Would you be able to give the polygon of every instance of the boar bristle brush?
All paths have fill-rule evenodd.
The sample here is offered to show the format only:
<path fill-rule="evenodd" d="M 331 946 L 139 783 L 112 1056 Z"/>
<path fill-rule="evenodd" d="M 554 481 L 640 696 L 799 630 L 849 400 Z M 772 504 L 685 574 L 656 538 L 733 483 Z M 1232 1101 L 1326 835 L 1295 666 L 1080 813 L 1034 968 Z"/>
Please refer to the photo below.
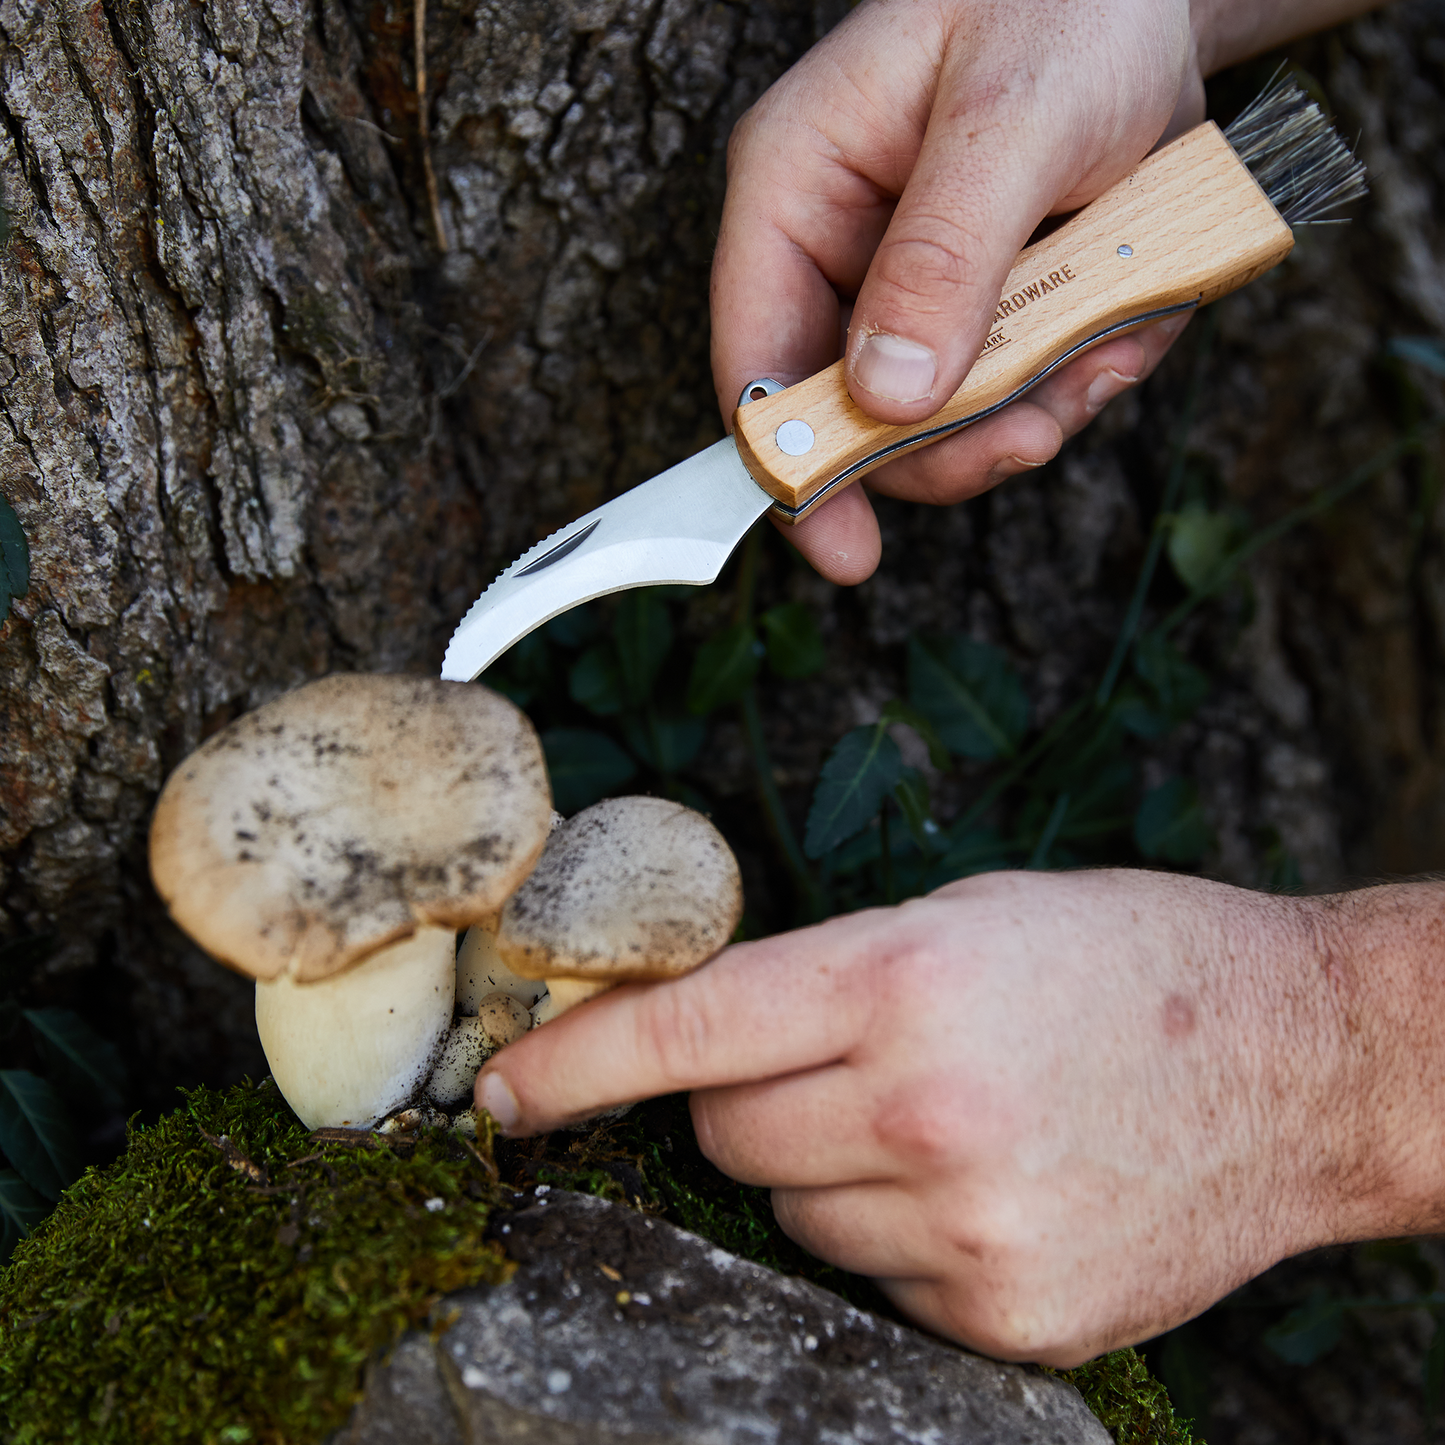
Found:
<path fill-rule="evenodd" d="M 1268 87 L 1223 130 L 1223 134 L 1290 227 L 1343 219 L 1327 214 L 1366 195 L 1365 168 L 1338 136 L 1318 106 L 1290 77 L 1277 74 Z"/>
<path fill-rule="evenodd" d="M 751 476 L 775 499 L 774 512 L 794 522 L 824 497 L 894 456 L 937 440 L 1007 405 L 1079 352 L 1105 340 L 1207 303 L 1244 285 L 1282 261 L 1294 245 L 1291 227 L 1334 219 L 1329 213 L 1365 195 L 1364 168 L 1335 133 L 1318 106 L 1292 79 L 1281 74 L 1223 131 L 1209 121 L 1157 149 L 1120 181 L 1050 234 L 1020 253 L 1005 283 L 984 349 L 959 390 L 922 424 L 881 424 L 857 408 L 847 391 L 842 362 L 786 390 L 772 381 L 751 383 L 734 418 L 738 451 Z"/>

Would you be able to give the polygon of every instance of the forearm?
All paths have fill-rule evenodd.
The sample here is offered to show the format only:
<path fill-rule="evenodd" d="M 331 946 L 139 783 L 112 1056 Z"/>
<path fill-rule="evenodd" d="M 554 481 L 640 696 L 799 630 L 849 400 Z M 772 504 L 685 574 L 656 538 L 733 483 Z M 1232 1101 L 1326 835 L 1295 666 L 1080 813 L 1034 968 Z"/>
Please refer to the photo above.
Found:
<path fill-rule="evenodd" d="M 1379 5 L 1380 0 L 1262 0 L 1191 0 L 1191 20 L 1201 73 L 1206 77 L 1230 65 L 1262 53 L 1291 40 L 1329 28 Z"/>

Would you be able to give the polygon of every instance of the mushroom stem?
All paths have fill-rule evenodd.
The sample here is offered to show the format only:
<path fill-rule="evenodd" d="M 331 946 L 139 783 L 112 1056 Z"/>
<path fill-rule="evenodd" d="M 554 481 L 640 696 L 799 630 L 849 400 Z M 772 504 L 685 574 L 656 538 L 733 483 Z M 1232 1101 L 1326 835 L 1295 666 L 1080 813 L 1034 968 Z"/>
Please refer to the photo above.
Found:
<path fill-rule="evenodd" d="M 533 1011 L 534 1026 L 539 1026 L 561 1015 L 570 1009 L 615 986 L 616 981 L 604 979 L 599 980 L 568 978 L 558 978 L 546 980 L 547 991 Z"/>
<path fill-rule="evenodd" d="M 298 983 L 285 974 L 256 984 L 256 1024 L 273 1077 L 288 1103 L 308 1128 L 331 1127 L 365 1128 L 415 1097 L 431 1072 L 451 1024 L 455 975 L 453 930 L 423 926 L 413 937 L 383 949 L 346 971 L 313 983 Z"/>

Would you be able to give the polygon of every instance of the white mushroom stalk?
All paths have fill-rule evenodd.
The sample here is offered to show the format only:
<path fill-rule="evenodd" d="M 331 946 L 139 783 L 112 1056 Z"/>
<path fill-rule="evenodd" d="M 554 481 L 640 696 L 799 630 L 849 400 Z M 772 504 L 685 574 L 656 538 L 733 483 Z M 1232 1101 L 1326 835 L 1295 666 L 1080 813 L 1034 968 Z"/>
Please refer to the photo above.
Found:
<path fill-rule="evenodd" d="M 300 984 L 285 976 L 256 982 L 256 1027 L 278 1088 L 306 1127 L 367 1128 L 416 1097 L 429 1077 L 447 1038 L 453 1012 L 455 935 L 450 929 L 422 928 L 410 938 L 378 952 L 346 972 L 316 983 Z"/>
<path fill-rule="evenodd" d="M 608 800 L 583 811 L 554 830 L 534 871 L 505 904 L 496 935 L 496 949 L 503 962 L 519 976 L 546 980 L 549 995 L 534 1012 L 541 1023 L 618 982 L 677 977 L 699 966 L 726 945 L 742 913 L 742 889 L 737 862 L 718 830 L 703 815 L 666 799 L 630 797 Z"/>

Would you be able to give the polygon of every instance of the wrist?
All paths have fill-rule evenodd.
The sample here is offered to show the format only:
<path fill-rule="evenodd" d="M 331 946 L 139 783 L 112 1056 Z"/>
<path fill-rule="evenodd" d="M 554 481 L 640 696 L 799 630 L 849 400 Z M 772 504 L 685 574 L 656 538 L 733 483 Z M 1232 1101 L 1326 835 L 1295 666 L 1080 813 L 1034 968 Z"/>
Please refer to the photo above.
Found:
<path fill-rule="evenodd" d="M 1445 884 L 1426 882 L 1380 886 L 1305 902 L 1314 917 L 1319 976 L 1327 1009 L 1333 1013 L 1338 1062 L 1329 1083 L 1324 1117 L 1332 1124 L 1333 1157 L 1318 1156 L 1312 1176 L 1319 1204 L 1314 1244 L 1435 1232 L 1445 1226 Z"/>
<path fill-rule="evenodd" d="M 1380 0 L 1268 0 L 1190 0 L 1191 24 L 1202 76 L 1207 77 L 1220 70 L 1295 39 L 1331 27 L 1375 7 Z"/>

